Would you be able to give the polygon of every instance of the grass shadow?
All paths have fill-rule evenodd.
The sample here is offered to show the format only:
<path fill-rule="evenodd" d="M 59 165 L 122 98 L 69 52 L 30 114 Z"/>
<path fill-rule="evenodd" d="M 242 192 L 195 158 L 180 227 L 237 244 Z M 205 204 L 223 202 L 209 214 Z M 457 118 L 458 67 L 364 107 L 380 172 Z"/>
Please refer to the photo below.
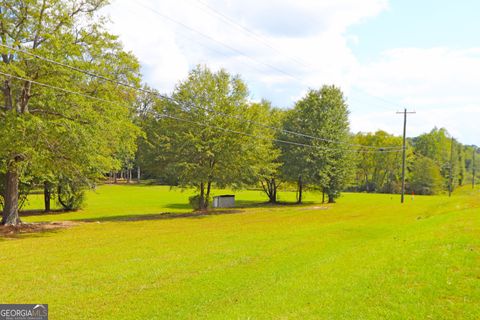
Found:
<path fill-rule="evenodd" d="M 35 238 L 43 237 L 44 236 L 57 233 L 64 229 L 70 228 L 70 227 L 78 225 L 78 223 L 67 221 L 63 222 L 52 222 L 30 223 L 21 224 L 17 226 L 0 226 L 0 241 L 12 240 L 16 239 Z"/>
<path fill-rule="evenodd" d="M 144 214 L 133 214 L 81 219 L 83 218 L 73 219 L 74 221 L 89 222 L 120 222 L 139 221 L 162 220 L 167 220 L 185 218 L 189 218 L 198 219 L 210 216 L 230 214 L 238 214 L 247 212 L 243 209 L 254 208 L 271 208 L 294 207 L 308 207 L 316 202 L 311 201 L 300 204 L 288 202 L 281 202 L 273 204 L 267 202 L 261 203 L 245 200 L 247 201 L 237 201 L 237 205 L 232 208 L 210 209 L 206 211 L 195 211 L 183 213 L 173 212 L 167 212 Z M 167 208 L 188 209 L 190 205 L 182 204 L 171 204 L 167 206 Z"/>
<path fill-rule="evenodd" d="M 22 217 L 36 216 L 60 214 L 70 212 L 74 212 L 62 209 L 56 209 L 45 212 L 44 210 L 38 209 L 33 209 L 31 210 L 23 210 L 19 212 L 19 216 Z"/>
<path fill-rule="evenodd" d="M 88 222 L 121 222 L 140 221 L 163 220 L 168 220 L 184 218 L 192 218 L 197 219 L 204 218 L 208 216 L 222 215 L 229 214 L 236 214 L 243 213 L 246 211 L 233 208 L 232 209 L 220 210 L 213 210 L 203 211 L 184 213 L 176 213 L 168 212 L 147 214 L 135 215 L 136 214 L 104 217 L 83 219 L 75 219 L 75 221 Z"/>
<path fill-rule="evenodd" d="M 187 203 L 171 203 L 173 204 L 169 204 L 162 206 L 169 209 L 192 209 L 192 207 Z"/>
<path fill-rule="evenodd" d="M 305 201 L 300 204 L 299 204 L 295 202 L 284 202 L 280 201 L 275 203 L 266 202 L 262 202 L 247 200 L 239 200 L 237 201 L 236 202 L 236 207 L 239 208 L 265 208 L 284 207 L 289 206 L 296 207 L 307 206 L 312 205 L 318 203 L 314 201 Z"/>

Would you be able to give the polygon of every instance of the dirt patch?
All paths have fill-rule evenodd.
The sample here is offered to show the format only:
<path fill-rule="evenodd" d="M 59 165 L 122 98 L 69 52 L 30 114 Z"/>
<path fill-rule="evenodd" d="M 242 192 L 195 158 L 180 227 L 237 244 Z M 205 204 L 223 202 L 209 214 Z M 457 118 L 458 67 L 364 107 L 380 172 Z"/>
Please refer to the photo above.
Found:
<path fill-rule="evenodd" d="M 0 226 L 0 236 L 9 238 L 13 238 L 21 234 L 39 233 L 43 232 L 56 231 L 54 230 L 69 228 L 76 225 L 80 224 L 79 222 L 65 221 L 55 222 L 33 223 L 23 223 L 17 226 Z"/>

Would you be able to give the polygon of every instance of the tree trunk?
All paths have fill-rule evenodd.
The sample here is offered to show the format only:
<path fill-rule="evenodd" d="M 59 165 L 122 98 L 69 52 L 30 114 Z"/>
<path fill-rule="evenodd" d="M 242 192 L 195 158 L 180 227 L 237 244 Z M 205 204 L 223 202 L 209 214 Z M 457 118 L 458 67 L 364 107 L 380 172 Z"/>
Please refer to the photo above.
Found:
<path fill-rule="evenodd" d="M 199 205 L 199 209 L 202 210 L 204 208 L 205 204 L 205 195 L 204 182 L 200 183 L 200 194 Z"/>
<path fill-rule="evenodd" d="M 11 81 L 10 79 L 6 79 L 4 82 L 3 92 L 4 94 L 4 101 L 5 105 L 4 107 L 8 110 L 12 110 L 13 108 L 13 101 L 11 93 Z"/>
<path fill-rule="evenodd" d="M 322 190 L 322 204 L 326 203 L 325 202 L 325 191 Z"/>
<path fill-rule="evenodd" d="M 328 197 L 328 203 L 335 203 L 335 197 L 333 195 L 329 194 Z"/>
<path fill-rule="evenodd" d="M 271 180 L 271 197 L 270 202 L 273 203 L 277 203 L 277 186 L 276 181 L 273 177 Z"/>
<path fill-rule="evenodd" d="M 260 181 L 263 190 L 267 196 L 269 200 L 268 202 L 271 203 L 276 203 L 277 201 L 277 186 L 275 178 L 265 178 Z"/>
<path fill-rule="evenodd" d="M 19 187 L 19 175 L 17 166 L 14 164 L 10 164 L 7 169 L 5 185 L 5 203 L 2 218 L 1 224 L 6 225 L 17 225 L 21 223 L 18 213 Z"/>
<path fill-rule="evenodd" d="M 137 183 L 140 183 L 141 175 L 140 165 L 139 167 L 138 165 L 137 170 Z"/>
<path fill-rule="evenodd" d="M 303 199 L 303 185 L 302 178 L 303 177 L 299 176 L 298 181 L 298 198 L 297 203 L 300 204 L 302 203 Z"/>
<path fill-rule="evenodd" d="M 128 169 L 127 174 L 127 183 L 129 184 L 131 181 L 132 174 L 131 169 Z"/>
<path fill-rule="evenodd" d="M 211 181 L 208 181 L 207 186 L 207 191 L 205 197 L 204 208 L 205 210 L 208 209 L 210 195 L 211 189 Z"/>
<path fill-rule="evenodd" d="M 51 187 L 49 182 L 45 181 L 44 184 L 44 210 L 45 212 L 49 212 L 51 209 Z"/>
<path fill-rule="evenodd" d="M 114 184 L 117 184 L 117 179 L 118 173 L 116 172 L 114 172 Z"/>

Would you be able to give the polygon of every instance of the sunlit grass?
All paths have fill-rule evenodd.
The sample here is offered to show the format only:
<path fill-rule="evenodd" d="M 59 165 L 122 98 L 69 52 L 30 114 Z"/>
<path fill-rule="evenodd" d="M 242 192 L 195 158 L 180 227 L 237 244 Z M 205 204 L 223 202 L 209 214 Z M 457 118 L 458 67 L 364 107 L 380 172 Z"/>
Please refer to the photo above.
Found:
<path fill-rule="evenodd" d="M 116 221 L 119 217 L 130 216 L 142 217 L 161 212 L 190 212 L 186 202 L 190 193 L 164 187 L 130 186 L 103 186 L 89 196 L 85 211 L 44 216 L 25 217 L 26 221 L 89 219 L 95 221 L 59 231 L 0 240 L 0 266 L 3 276 L 0 286 L 1 303 L 48 303 L 52 319 L 403 319 L 480 319 L 480 192 L 466 189 L 458 192 L 451 199 L 445 196 L 408 198 L 405 205 L 400 205 L 398 196 L 357 194 L 346 194 L 336 205 L 319 205 L 320 194 L 308 194 L 307 200 L 314 202 L 305 206 L 252 207 L 226 214 L 192 217 L 129 221 Z M 242 204 L 265 201 L 265 197 L 258 191 L 235 192 Z M 294 192 L 282 195 L 284 201 L 296 199 Z M 39 198 L 30 201 L 30 208 L 40 206 Z"/>

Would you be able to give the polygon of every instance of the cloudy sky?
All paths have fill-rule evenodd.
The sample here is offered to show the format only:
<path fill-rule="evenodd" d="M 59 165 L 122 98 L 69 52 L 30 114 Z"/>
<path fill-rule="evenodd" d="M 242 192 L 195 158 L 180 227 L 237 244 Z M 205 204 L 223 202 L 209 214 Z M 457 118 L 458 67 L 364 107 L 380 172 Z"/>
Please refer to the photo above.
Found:
<path fill-rule="evenodd" d="M 475 0 L 448 1 L 442 0 L 241 0 L 113 0 L 111 6 L 105 9 L 111 20 L 109 27 L 113 33 L 118 34 L 126 47 L 138 57 L 147 83 L 165 93 L 171 92 L 175 84 L 186 77 L 189 70 L 198 64 L 207 64 L 211 69 L 225 68 L 232 73 L 239 73 L 249 86 L 252 100 L 268 99 L 276 106 L 289 108 L 310 88 L 318 88 L 325 84 L 335 84 L 345 92 L 351 112 L 351 131 L 373 131 L 380 129 L 399 135 L 402 129 L 402 117 L 395 112 L 406 108 L 418 112 L 409 118 L 408 136 L 413 136 L 431 130 L 434 126 L 447 128 L 456 138 L 465 143 L 480 145 L 480 45 L 478 41 L 480 2 Z"/>

